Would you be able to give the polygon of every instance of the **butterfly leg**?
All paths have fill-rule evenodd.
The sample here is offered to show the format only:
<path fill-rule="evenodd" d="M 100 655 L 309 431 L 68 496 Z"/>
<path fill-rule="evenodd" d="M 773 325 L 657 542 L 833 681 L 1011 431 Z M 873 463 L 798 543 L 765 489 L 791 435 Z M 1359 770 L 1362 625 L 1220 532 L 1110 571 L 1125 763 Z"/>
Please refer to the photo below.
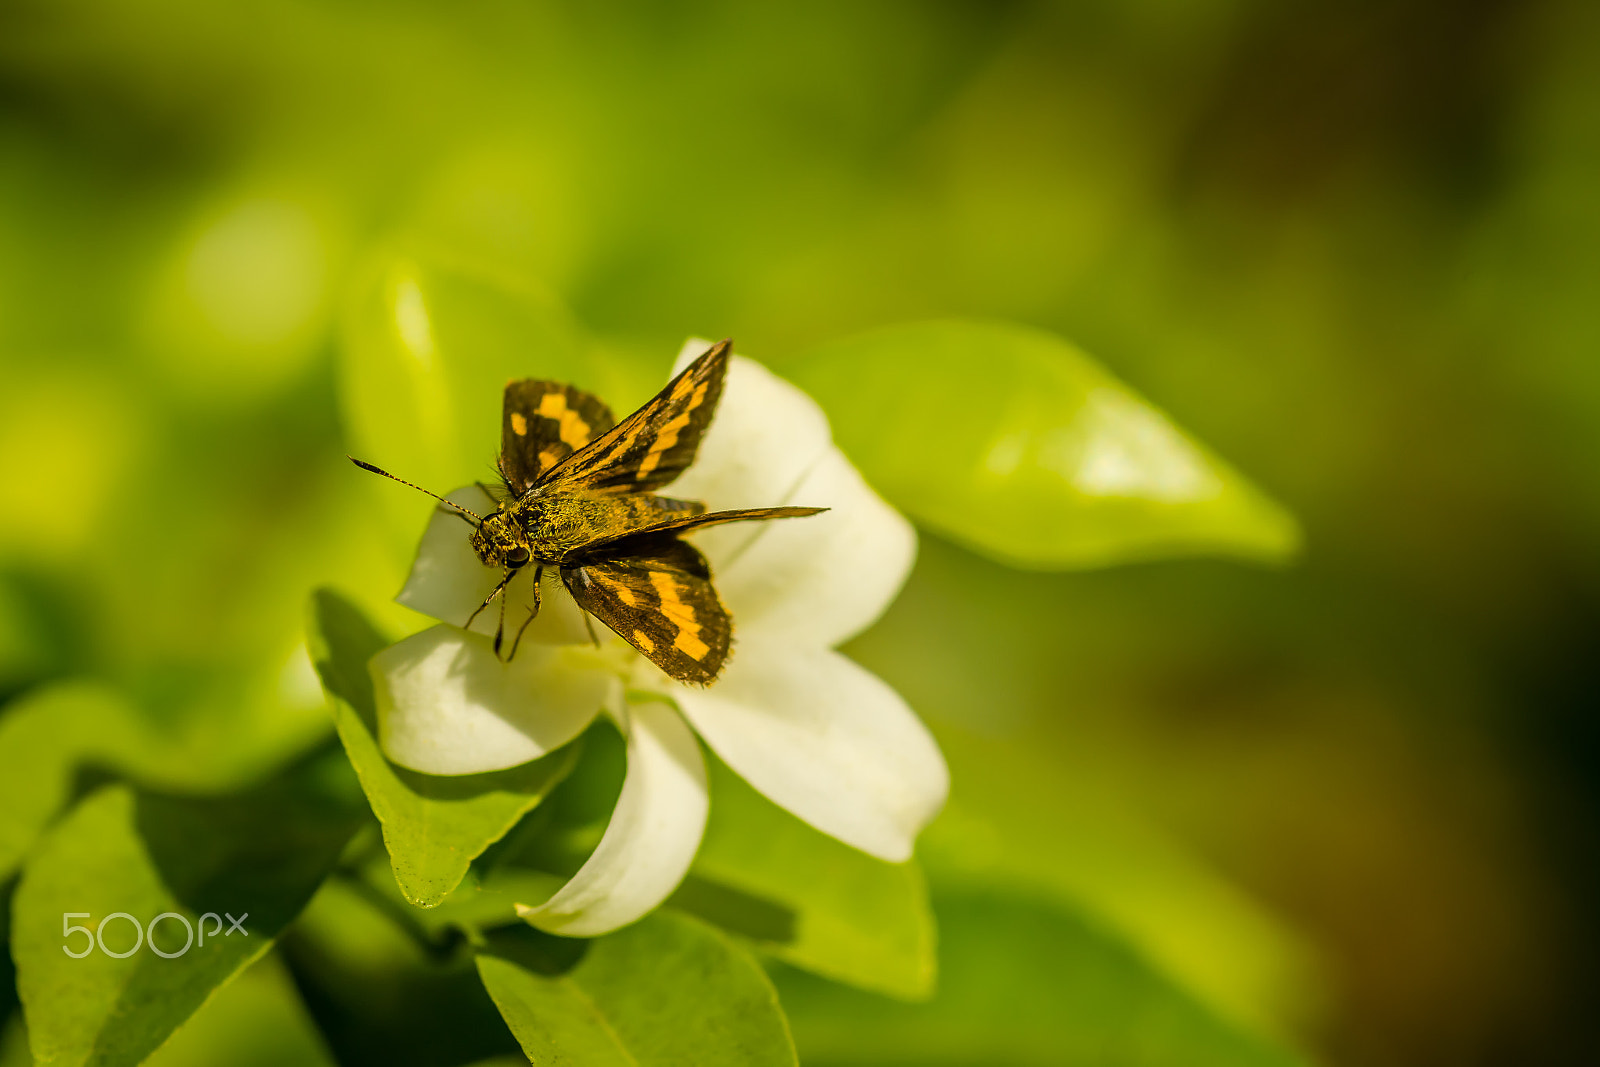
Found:
<path fill-rule="evenodd" d="M 503 638 L 505 617 L 505 608 L 508 597 L 502 596 L 500 602 L 499 615 L 493 645 L 494 651 L 498 660 Z"/>
<path fill-rule="evenodd" d="M 534 579 L 534 602 L 527 618 L 519 629 L 514 640 L 510 654 L 507 658 L 508 662 L 515 657 L 520 642 L 525 631 L 538 615 L 541 608 L 541 590 L 540 586 L 543 567 L 536 567 Z"/>
<path fill-rule="evenodd" d="M 583 610 L 582 613 L 588 633 L 594 646 L 598 649 L 600 646 L 600 641 L 593 626 L 593 622 L 592 617 L 587 610 Z"/>
<path fill-rule="evenodd" d="M 501 594 L 515 573 L 515 569 L 507 568 L 505 575 L 495 588 L 469 617 L 463 625 L 464 629 L 470 628 L 477 615 Z"/>

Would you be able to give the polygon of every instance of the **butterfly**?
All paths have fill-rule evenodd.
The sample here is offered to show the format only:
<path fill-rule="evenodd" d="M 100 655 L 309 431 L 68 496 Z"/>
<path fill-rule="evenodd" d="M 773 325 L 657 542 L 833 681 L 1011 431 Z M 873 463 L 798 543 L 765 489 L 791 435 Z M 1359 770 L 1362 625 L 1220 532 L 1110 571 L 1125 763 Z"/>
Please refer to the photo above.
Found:
<path fill-rule="evenodd" d="M 726 339 L 707 350 L 647 403 L 618 423 L 604 401 L 571 385 L 536 379 L 514 380 L 505 385 L 498 487 L 489 487 L 498 507 L 484 518 L 422 488 L 471 524 L 470 544 L 485 565 L 504 569 L 503 577 L 472 617 L 500 598 L 502 616 L 493 642 L 497 655 L 503 646 L 505 589 L 522 567 L 535 567 L 535 602 L 512 643 L 510 656 L 539 609 L 538 588 L 544 569 L 553 567 L 586 617 L 596 617 L 674 680 L 707 686 L 717 678 L 729 655 L 733 624 L 715 589 L 707 559 L 682 536 L 702 528 L 725 523 L 810 516 L 826 508 L 788 506 L 707 512 L 704 503 L 657 494 L 692 465 L 721 398 L 732 343 Z M 421 489 L 370 464 L 350 457 L 359 467 Z"/>

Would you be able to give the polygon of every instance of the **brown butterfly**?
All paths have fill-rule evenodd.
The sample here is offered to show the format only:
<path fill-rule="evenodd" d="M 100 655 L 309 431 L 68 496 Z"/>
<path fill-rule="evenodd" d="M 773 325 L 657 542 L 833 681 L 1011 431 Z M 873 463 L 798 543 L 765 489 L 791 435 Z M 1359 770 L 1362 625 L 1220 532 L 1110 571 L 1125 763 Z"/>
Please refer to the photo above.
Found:
<path fill-rule="evenodd" d="M 498 655 L 504 632 L 504 590 L 521 567 L 535 566 L 535 604 L 512 644 L 512 656 L 523 632 L 538 612 L 537 583 L 545 567 L 559 568 L 563 582 L 581 608 L 604 623 L 676 681 L 706 685 L 715 680 L 728 657 L 733 625 L 713 586 L 708 561 L 681 536 L 701 527 L 731 522 L 807 516 L 827 509 L 806 507 L 757 508 L 706 513 L 703 503 L 656 495 L 692 464 L 721 396 L 732 342 L 725 340 L 711 347 L 646 404 L 617 424 L 603 401 L 570 385 L 532 379 L 508 382 L 505 391 L 499 469 L 503 485 L 495 512 L 484 518 L 444 500 L 474 527 L 470 544 L 486 565 L 505 568 L 502 579 L 477 610 L 503 598 L 494 646 Z M 350 457 L 359 467 L 401 481 L 383 470 Z"/>

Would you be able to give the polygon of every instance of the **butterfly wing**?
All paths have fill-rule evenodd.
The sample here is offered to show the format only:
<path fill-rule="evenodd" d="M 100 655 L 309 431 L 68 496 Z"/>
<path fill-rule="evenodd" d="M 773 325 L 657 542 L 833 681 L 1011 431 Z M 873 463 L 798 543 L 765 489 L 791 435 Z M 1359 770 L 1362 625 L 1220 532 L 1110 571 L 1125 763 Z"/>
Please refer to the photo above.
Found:
<path fill-rule="evenodd" d="M 578 604 L 613 630 L 669 676 L 681 682 L 706 686 L 716 679 L 729 653 L 732 630 L 731 620 L 712 585 L 709 566 L 695 548 L 669 533 L 631 539 L 629 556 L 593 560 L 561 569 L 562 579 Z"/>
<path fill-rule="evenodd" d="M 626 493 L 652 491 L 671 482 L 693 463 L 700 443 L 716 409 L 722 391 L 731 343 L 725 339 L 707 351 L 642 407 L 562 463 L 547 478 L 554 492 Z"/>
<path fill-rule="evenodd" d="M 599 539 L 583 547 L 580 551 L 588 558 L 625 559 L 650 551 L 663 536 L 676 537 L 702 527 L 742 521 L 754 521 L 806 516 L 830 510 L 826 508 L 786 506 L 782 507 L 732 510 L 711 513 L 685 512 L 694 503 L 653 496 L 646 499 L 683 510 L 674 515 L 664 507 L 653 509 L 652 521 Z M 641 513 L 641 518 L 650 513 Z"/>
<path fill-rule="evenodd" d="M 647 536 L 666 532 L 687 533 L 699 528 L 733 522 L 766 520 L 795 517 L 804 517 L 827 511 L 829 508 L 790 506 L 729 510 L 675 518 L 656 523 L 640 531 L 637 536 Z"/>
<path fill-rule="evenodd" d="M 570 385 L 534 379 L 508 381 L 504 394 L 502 440 L 500 471 L 515 496 L 521 495 L 558 465 L 612 428 L 615 420 L 605 402 Z"/>

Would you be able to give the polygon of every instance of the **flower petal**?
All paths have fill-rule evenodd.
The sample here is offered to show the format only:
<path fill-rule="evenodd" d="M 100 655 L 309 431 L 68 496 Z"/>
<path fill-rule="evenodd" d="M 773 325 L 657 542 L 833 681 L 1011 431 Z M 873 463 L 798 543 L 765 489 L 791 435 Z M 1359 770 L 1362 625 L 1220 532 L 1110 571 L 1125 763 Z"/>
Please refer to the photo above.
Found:
<path fill-rule="evenodd" d="M 504 571 L 484 565 L 470 545 L 470 528 L 455 514 L 440 508 L 435 510 L 424 532 L 407 582 L 395 599 L 400 604 L 444 622 L 462 627 L 497 585 Z M 581 644 L 590 641 L 580 612 L 554 570 L 547 568 L 542 581 L 540 614 L 522 636 L 525 644 Z M 511 641 L 533 605 L 533 567 L 522 567 L 506 590 L 505 639 Z M 450 500 L 484 517 L 496 510 L 494 502 L 479 486 L 468 486 L 448 494 Z M 492 636 L 501 622 L 498 602 L 477 613 L 470 630 Z"/>
<path fill-rule="evenodd" d="M 915 834 L 941 809 L 948 789 L 948 772 L 934 739 L 896 692 L 877 677 L 836 652 L 752 637 L 741 641 L 722 678 L 713 687 L 698 689 L 667 682 L 657 671 L 652 687 L 668 690 L 704 740 L 730 766 L 766 796 L 820 830 L 877 857 L 897 863 L 910 857 Z"/>
<path fill-rule="evenodd" d="M 578 872 L 542 906 L 517 905 L 518 915 L 541 930 L 568 936 L 596 936 L 636 921 L 664 900 L 682 880 L 698 848 L 707 817 L 708 799 L 704 762 L 692 732 L 674 709 L 664 702 L 648 701 L 629 705 L 627 719 L 627 768 L 623 789 L 600 844 Z"/>
<path fill-rule="evenodd" d="M 893 600 L 908 575 L 916 554 L 916 535 L 909 522 L 882 500 L 837 448 L 830 448 L 784 503 L 831 508 L 817 516 L 769 522 L 732 562 L 716 572 L 716 585 L 740 632 L 781 632 L 787 641 L 832 647 L 869 627 Z"/>
<path fill-rule="evenodd" d="M 615 693 L 616 677 L 593 666 L 591 650 L 525 644 L 510 663 L 502 663 L 494 654 L 488 638 L 441 624 L 407 638 L 377 653 L 368 664 L 375 686 L 380 745 L 388 758 L 399 765 L 430 774 L 455 775 L 501 770 L 542 756 L 576 738 Z"/>
<path fill-rule="evenodd" d="M 695 464 L 664 491 L 670 496 L 704 501 L 710 510 L 776 506 L 786 501 L 811 467 L 829 450 L 831 439 L 827 419 L 821 408 L 800 389 L 752 361 L 735 355 L 729 365 L 724 391 L 716 413 L 698 451 Z M 695 539 L 714 564 L 724 564 L 761 532 L 759 524 L 740 523 L 706 530 Z M 691 338 L 680 355 L 674 374 L 703 353 L 711 343 Z"/>

